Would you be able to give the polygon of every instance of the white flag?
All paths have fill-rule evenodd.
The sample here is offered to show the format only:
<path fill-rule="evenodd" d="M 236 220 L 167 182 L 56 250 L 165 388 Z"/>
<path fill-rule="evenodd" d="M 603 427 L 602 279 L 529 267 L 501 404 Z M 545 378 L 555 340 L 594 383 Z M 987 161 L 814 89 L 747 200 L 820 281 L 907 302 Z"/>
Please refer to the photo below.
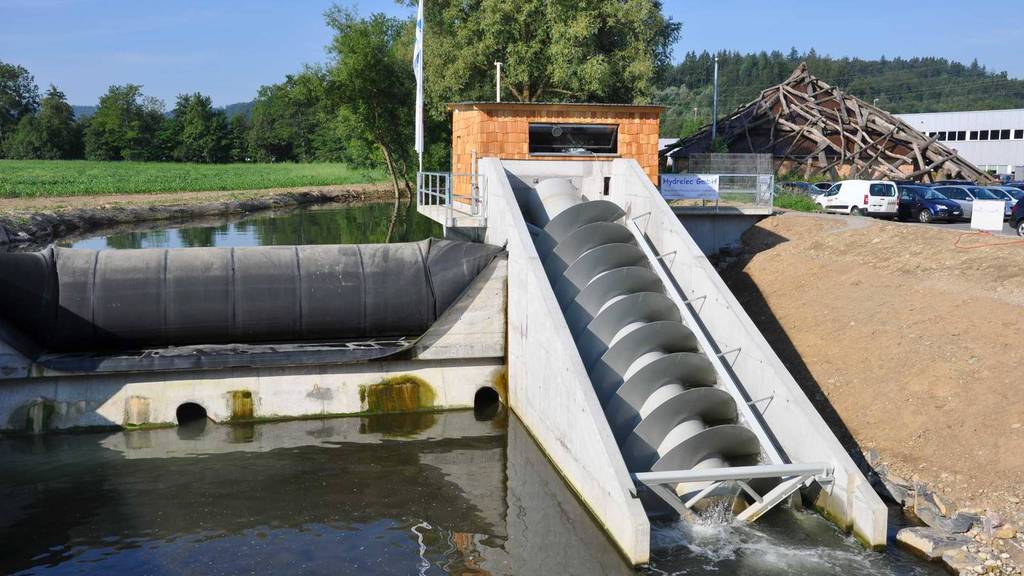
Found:
<path fill-rule="evenodd" d="M 423 6 L 424 0 L 419 0 L 416 23 L 415 44 L 413 58 L 413 68 L 416 80 L 415 141 L 415 149 L 418 153 L 420 167 L 422 171 L 422 157 L 424 149 L 423 118 L 423 37 L 424 29 Z"/>

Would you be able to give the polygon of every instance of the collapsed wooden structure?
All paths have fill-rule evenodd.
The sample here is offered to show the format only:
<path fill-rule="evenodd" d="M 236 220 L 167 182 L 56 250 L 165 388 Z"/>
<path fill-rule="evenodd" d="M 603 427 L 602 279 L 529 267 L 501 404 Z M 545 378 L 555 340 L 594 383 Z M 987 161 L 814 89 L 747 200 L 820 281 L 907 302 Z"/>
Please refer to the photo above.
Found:
<path fill-rule="evenodd" d="M 935 138 L 927 136 L 893 115 L 820 80 L 810 74 L 805 63 L 801 63 L 786 81 L 762 91 L 759 97 L 717 122 L 718 143 L 713 147 L 710 125 L 669 147 L 663 154 L 672 158 L 676 166 L 684 165 L 689 154 L 721 150 L 723 146 L 730 152 L 773 153 L 778 173 L 803 173 L 804 177 L 822 175 L 833 179 L 856 178 L 907 180 L 929 180 L 959 178 L 982 182 L 990 181 L 991 177 Z"/>

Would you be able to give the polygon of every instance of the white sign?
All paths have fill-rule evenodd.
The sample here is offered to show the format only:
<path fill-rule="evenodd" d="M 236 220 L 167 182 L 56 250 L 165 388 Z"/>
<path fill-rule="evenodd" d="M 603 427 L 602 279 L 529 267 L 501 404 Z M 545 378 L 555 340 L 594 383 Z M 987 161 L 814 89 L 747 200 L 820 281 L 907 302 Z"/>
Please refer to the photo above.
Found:
<path fill-rule="evenodd" d="M 972 202 L 973 208 L 971 220 L 971 228 L 977 230 L 1000 231 L 1003 229 L 1003 223 L 1005 208 L 1005 202 L 1001 200 L 976 200 Z"/>
<path fill-rule="evenodd" d="M 697 199 L 714 200 L 718 198 L 719 190 L 719 175 L 679 174 L 662 174 L 661 179 L 661 194 L 666 199 Z"/>

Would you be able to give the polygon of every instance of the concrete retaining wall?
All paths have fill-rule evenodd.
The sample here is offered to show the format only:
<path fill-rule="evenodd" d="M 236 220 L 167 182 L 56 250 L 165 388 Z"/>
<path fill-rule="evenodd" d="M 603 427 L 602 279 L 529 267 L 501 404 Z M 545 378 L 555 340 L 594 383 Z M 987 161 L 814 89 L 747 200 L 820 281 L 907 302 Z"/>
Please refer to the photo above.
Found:
<path fill-rule="evenodd" d="M 591 511 L 626 557 L 635 564 L 648 563 L 650 547 L 650 526 L 607 422 L 541 264 L 504 168 L 498 159 L 489 158 L 479 161 L 479 170 L 487 179 L 489 197 L 487 243 L 506 246 L 508 253 L 508 377 L 510 405 L 572 488 Z"/>

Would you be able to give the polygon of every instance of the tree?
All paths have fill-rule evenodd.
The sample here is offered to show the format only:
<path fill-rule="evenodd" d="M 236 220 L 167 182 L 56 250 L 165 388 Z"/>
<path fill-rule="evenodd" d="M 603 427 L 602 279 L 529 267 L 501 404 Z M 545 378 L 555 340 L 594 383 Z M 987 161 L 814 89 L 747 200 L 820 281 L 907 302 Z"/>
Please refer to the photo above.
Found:
<path fill-rule="evenodd" d="M 260 88 L 251 112 L 250 145 L 257 159 L 263 161 L 304 161 L 328 159 L 323 157 L 321 148 L 326 144 L 323 139 L 323 131 L 329 130 L 329 125 L 336 114 L 336 106 L 328 102 L 327 94 L 329 78 L 327 72 L 319 66 L 307 66 L 300 73 L 287 76 L 284 82 Z"/>
<path fill-rule="evenodd" d="M 33 77 L 24 67 L 5 63 L 0 60 L 0 153 L 4 148 L 4 142 L 9 139 L 22 119 L 36 112 L 39 105 L 39 92 Z"/>
<path fill-rule="evenodd" d="M 217 163 L 226 161 L 229 157 L 228 123 L 224 112 L 213 108 L 211 98 L 198 92 L 193 94 L 183 94 L 179 96 L 171 118 L 167 122 L 171 134 L 172 156 L 176 161 L 206 163 Z"/>
<path fill-rule="evenodd" d="M 82 158 L 82 138 L 81 127 L 76 121 L 72 108 L 68 103 L 64 94 L 52 84 L 42 100 L 38 114 L 24 116 L 19 123 L 15 133 L 9 141 L 7 153 L 10 158 L 31 159 L 67 159 Z"/>
<path fill-rule="evenodd" d="M 669 63 L 672 45 L 678 36 L 680 25 L 663 15 L 659 0 L 581 0 L 574 2 L 547 0 L 527 0 L 516 2 L 501 0 L 437 0 L 426 4 L 427 47 L 424 53 L 428 95 L 435 116 L 443 113 L 443 103 L 458 100 L 489 99 L 493 93 L 495 60 L 504 62 L 502 86 L 517 101 L 552 101 L 648 102 L 651 98 L 658 75 Z"/>
<path fill-rule="evenodd" d="M 391 178 L 396 199 L 400 197 L 400 178 L 411 194 L 413 126 L 413 114 L 415 91 L 411 64 L 409 23 L 377 13 L 364 20 L 357 18 L 351 11 L 335 6 L 326 14 L 329 25 L 335 29 L 335 35 L 328 50 L 333 59 L 329 67 L 331 97 L 340 115 L 339 120 L 348 130 L 353 140 L 359 140 L 380 151 Z"/>
<path fill-rule="evenodd" d="M 249 126 L 249 121 L 246 114 L 236 114 L 230 118 L 227 137 L 229 162 L 244 162 L 250 160 L 250 154 L 248 142 Z"/>
<path fill-rule="evenodd" d="M 165 151 L 161 149 L 158 133 L 164 121 L 163 104 L 160 100 L 143 96 L 140 85 L 128 84 L 123 86 L 111 86 L 105 95 L 100 98 L 98 107 L 88 123 L 85 135 L 85 156 L 93 160 L 156 160 L 165 158 Z"/>

